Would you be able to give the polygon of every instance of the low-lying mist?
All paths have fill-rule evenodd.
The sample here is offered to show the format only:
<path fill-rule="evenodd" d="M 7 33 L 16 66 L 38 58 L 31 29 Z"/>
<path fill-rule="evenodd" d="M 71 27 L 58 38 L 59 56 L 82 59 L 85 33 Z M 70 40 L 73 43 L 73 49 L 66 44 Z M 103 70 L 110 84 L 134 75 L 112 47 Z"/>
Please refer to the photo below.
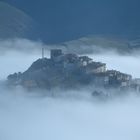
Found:
<path fill-rule="evenodd" d="M 24 89 L 20 87 L 13 89 L 9 89 L 5 87 L 2 81 L 6 79 L 7 75 L 15 72 L 24 71 L 30 66 L 32 62 L 41 57 L 41 49 L 30 50 L 26 49 L 20 51 L 15 49 L 13 50 L 10 49 L 5 51 L 1 50 L 0 57 L 0 80 L 1 78 L 0 87 L 0 140 L 67 140 L 140 140 L 140 135 L 139 131 L 140 127 L 140 99 L 138 95 L 132 94 L 124 98 L 118 98 L 104 102 L 92 99 L 90 95 L 91 91 L 85 89 L 74 91 L 63 91 L 59 90 L 49 91 L 41 91 L 29 92 Z M 90 55 L 95 61 L 101 61 L 107 64 L 108 69 L 115 69 L 130 74 L 134 77 L 140 77 L 139 68 L 140 70 L 140 58 L 137 54 L 124 56 L 118 54 L 114 52 L 108 52 L 110 53 L 105 53 Z M 21 43 L 26 48 L 32 44 L 36 46 L 40 45 L 41 48 L 43 44 L 29 43 L 22 41 L 17 46 Z M 49 57 L 49 53 L 50 52 L 46 51 L 46 56 Z M 45 96 L 45 92 L 48 95 L 56 95 L 54 96 Z"/>
<path fill-rule="evenodd" d="M 75 98 L 48 97 L 44 96 L 36 96 L 23 90 L 19 89 L 15 91 L 3 90 L 1 88 L 0 95 L 0 140 L 39 140 L 37 139 L 45 140 L 47 139 L 52 140 L 80 140 L 94 140 L 92 139 L 99 140 L 119 140 L 139 140 L 140 136 L 139 132 L 140 126 L 140 109 L 140 99 L 133 96 L 123 99 L 119 99 L 106 102 L 96 102 L 93 100 L 87 100 Z M 59 94 L 59 92 L 56 93 Z"/>

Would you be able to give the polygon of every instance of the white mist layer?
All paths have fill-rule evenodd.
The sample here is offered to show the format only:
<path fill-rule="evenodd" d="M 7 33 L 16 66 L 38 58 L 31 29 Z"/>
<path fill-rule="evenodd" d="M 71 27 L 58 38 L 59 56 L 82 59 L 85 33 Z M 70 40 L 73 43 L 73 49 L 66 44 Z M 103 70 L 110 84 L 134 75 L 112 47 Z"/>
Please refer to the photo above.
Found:
<path fill-rule="evenodd" d="M 52 140 L 113 140 L 139 140 L 140 136 L 139 129 L 140 131 L 140 99 L 136 99 L 135 97 L 130 97 L 126 99 L 119 100 L 113 101 L 106 103 L 97 103 L 85 100 L 56 98 L 40 97 L 35 97 L 29 96 L 23 91 L 10 92 L 5 90 L 0 93 L 0 136 L 1 140 L 40 140 L 38 139 L 45 140 L 47 139 Z"/>
<path fill-rule="evenodd" d="M 60 97 L 56 98 L 52 97 L 45 97 L 37 96 L 43 92 L 38 92 L 34 95 L 24 90 L 19 88 L 15 90 L 11 90 L 5 89 L 0 86 L 0 140 L 140 140 L 140 135 L 139 131 L 140 129 L 140 100 L 138 97 L 132 96 L 125 99 L 119 99 L 111 101 L 105 103 L 97 102 L 91 99 L 78 98 L 82 91 L 69 92 L 69 96 L 64 98 Z M 2 51 L 0 54 L 0 63 L 1 67 L 0 74 L 0 79 L 5 79 L 7 75 L 15 72 L 24 71 L 30 66 L 32 62 L 41 57 L 41 49 L 39 50 L 28 51 L 28 49 L 25 49 L 24 52 L 20 51 L 6 51 L 3 55 Z M 90 56 L 96 61 L 101 61 L 107 64 L 108 69 L 114 69 L 131 74 L 135 77 L 140 77 L 140 57 L 132 56 L 121 56 L 115 53 L 92 55 Z M 30 42 L 26 41 L 17 41 L 13 43 L 17 46 L 21 44 L 27 48 L 31 46 L 36 48 L 39 45 L 42 47 L 42 45 Z M 4 42 L 9 48 L 14 45 L 10 42 Z M 90 91 L 83 90 L 81 94 L 85 95 L 89 94 Z M 56 95 L 62 94 L 66 94 L 66 92 L 56 91 Z M 45 56 L 49 56 L 47 51 Z M 70 99 L 70 95 L 72 96 Z"/>
<path fill-rule="evenodd" d="M 40 57 L 38 54 L 32 53 L 34 54 L 24 53 L 26 52 L 22 53 L 21 53 L 17 51 L 12 52 L 14 51 L 10 52 L 8 52 L 3 55 L 0 55 L 0 68 L 1 68 L 0 72 L 1 70 L 0 75 L 0 79 L 6 79 L 6 77 L 10 74 L 12 74 L 16 72 L 24 72 L 32 63 L 34 61 Z"/>

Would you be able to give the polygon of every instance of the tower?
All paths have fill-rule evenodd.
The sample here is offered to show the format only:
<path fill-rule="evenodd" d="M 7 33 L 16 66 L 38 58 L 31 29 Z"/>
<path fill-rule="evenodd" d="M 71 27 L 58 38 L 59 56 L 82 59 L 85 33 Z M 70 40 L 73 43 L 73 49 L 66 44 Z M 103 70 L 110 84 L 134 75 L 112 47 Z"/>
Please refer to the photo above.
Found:
<path fill-rule="evenodd" d="M 44 48 L 42 48 L 42 59 L 44 59 Z"/>
<path fill-rule="evenodd" d="M 60 49 L 52 49 L 51 52 L 51 59 L 53 60 L 58 57 L 62 55 L 62 50 Z"/>

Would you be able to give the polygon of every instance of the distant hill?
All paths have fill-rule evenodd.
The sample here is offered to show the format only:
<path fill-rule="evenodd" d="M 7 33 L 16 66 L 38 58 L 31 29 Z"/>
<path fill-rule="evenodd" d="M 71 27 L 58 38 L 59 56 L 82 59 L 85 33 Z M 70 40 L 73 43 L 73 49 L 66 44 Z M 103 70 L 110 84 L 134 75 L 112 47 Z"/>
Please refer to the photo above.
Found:
<path fill-rule="evenodd" d="M 107 50 L 110 49 L 115 49 L 120 52 L 130 52 L 135 49 L 140 48 L 140 15 L 139 17 L 140 10 L 139 6 L 140 2 L 139 0 L 80 0 L 41 0 L 37 1 L 31 0 L 21 0 L 23 1 L 15 0 L 1 0 L 0 5 L 0 38 L 16 38 L 14 37 L 32 39 L 36 41 L 38 39 L 50 45 L 47 47 L 59 47 L 66 51 L 80 53 L 97 52 L 101 49 Z"/>
<path fill-rule="evenodd" d="M 53 48 L 60 48 L 64 50 L 66 52 L 74 52 L 80 54 L 97 53 L 109 51 L 115 51 L 121 54 L 127 54 L 136 51 L 140 50 L 140 40 L 139 38 L 133 39 L 127 39 L 115 37 L 105 36 L 87 36 L 75 40 L 69 41 L 62 43 L 53 45 L 49 45 L 50 49 Z"/>
<path fill-rule="evenodd" d="M 2 0 L 10 4 L 27 13 L 35 20 L 40 24 L 39 30 L 43 33 L 41 40 L 48 43 L 58 43 L 73 40 L 80 38 L 84 36 L 93 35 L 115 36 L 119 38 L 134 39 L 140 36 L 140 7 L 139 9 L 140 4 L 140 0 Z"/>
<path fill-rule="evenodd" d="M 32 36 L 34 33 L 35 24 L 31 17 L 26 14 L 22 11 L 6 3 L 2 2 L 0 2 L 0 39 L 14 38 L 18 37 L 19 38 L 32 38 Z"/>

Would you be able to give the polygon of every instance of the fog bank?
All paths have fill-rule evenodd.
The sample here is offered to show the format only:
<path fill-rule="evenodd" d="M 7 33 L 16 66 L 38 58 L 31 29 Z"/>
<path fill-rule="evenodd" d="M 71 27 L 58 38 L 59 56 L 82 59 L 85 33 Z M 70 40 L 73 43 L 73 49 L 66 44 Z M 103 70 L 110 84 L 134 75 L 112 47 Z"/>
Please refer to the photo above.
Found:
<path fill-rule="evenodd" d="M 52 93 L 48 91 L 37 91 L 33 93 L 27 91 L 18 86 L 16 89 L 8 89 L 0 84 L 0 140 L 58 140 L 139 140 L 140 136 L 139 130 L 140 128 L 140 99 L 138 96 L 130 95 L 126 98 L 119 98 L 105 102 L 100 102 L 95 100 L 89 96 L 92 91 L 84 89 L 77 91 L 66 91 L 54 90 L 53 92 L 55 96 L 45 96 L 44 93 L 48 95 Z M 41 44 L 34 42 L 21 41 L 18 45 L 15 41 L 15 46 L 19 46 L 21 44 L 25 47 L 24 51 L 19 49 L 1 50 L 0 57 L 0 63 L 1 67 L 0 74 L 0 80 L 6 79 L 7 75 L 15 72 L 24 71 L 32 64 L 32 62 L 41 57 L 41 49 L 33 49 L 37 46 L 43 47 Z M 90 55 L 95 61 L 99 61 L 107 63 L 107 69 L 115 69 L 130 74 L 134 77 L 140 77 L 140 71 L 139 73 L 140 65 L 140 57 L 137 55 L 123 56 L 118 54 L 114 52 L 108 52 L 110 53 L 105 53 Z M 46 49 L 45 56 L 49 57 L 49 53 Z M 6 42 L 9 46 L 9 48 L 14 45 L 10 43 Z M 32 49 L 28 50 L 28 46 L 32 46 Z M 0 43 L 0 46 L 5 44 Z"/>
<path fill-rule="evenodd" d="M 132 96 L 124 99 L 119 99 L 108 102 L 104 102 L 100 103 L 89 100 L 84 100 L 72 98 L 61 98 L 45 97 L 29 95 L 29 93 L 19 89 L 15 91 L 11 91 L 5 90 L 0 89 L 0 136 L 1 140 L 39 140 L 37 139 L 46 140 L 46 139 L 53 140 L 78 140 L 76 139 L 85 140 L 103 140 L 101 139 L 108 140 L 139 140 L 140 136 L 139 132 L 140 126 L 140 109 L 140 99 Z"/>

